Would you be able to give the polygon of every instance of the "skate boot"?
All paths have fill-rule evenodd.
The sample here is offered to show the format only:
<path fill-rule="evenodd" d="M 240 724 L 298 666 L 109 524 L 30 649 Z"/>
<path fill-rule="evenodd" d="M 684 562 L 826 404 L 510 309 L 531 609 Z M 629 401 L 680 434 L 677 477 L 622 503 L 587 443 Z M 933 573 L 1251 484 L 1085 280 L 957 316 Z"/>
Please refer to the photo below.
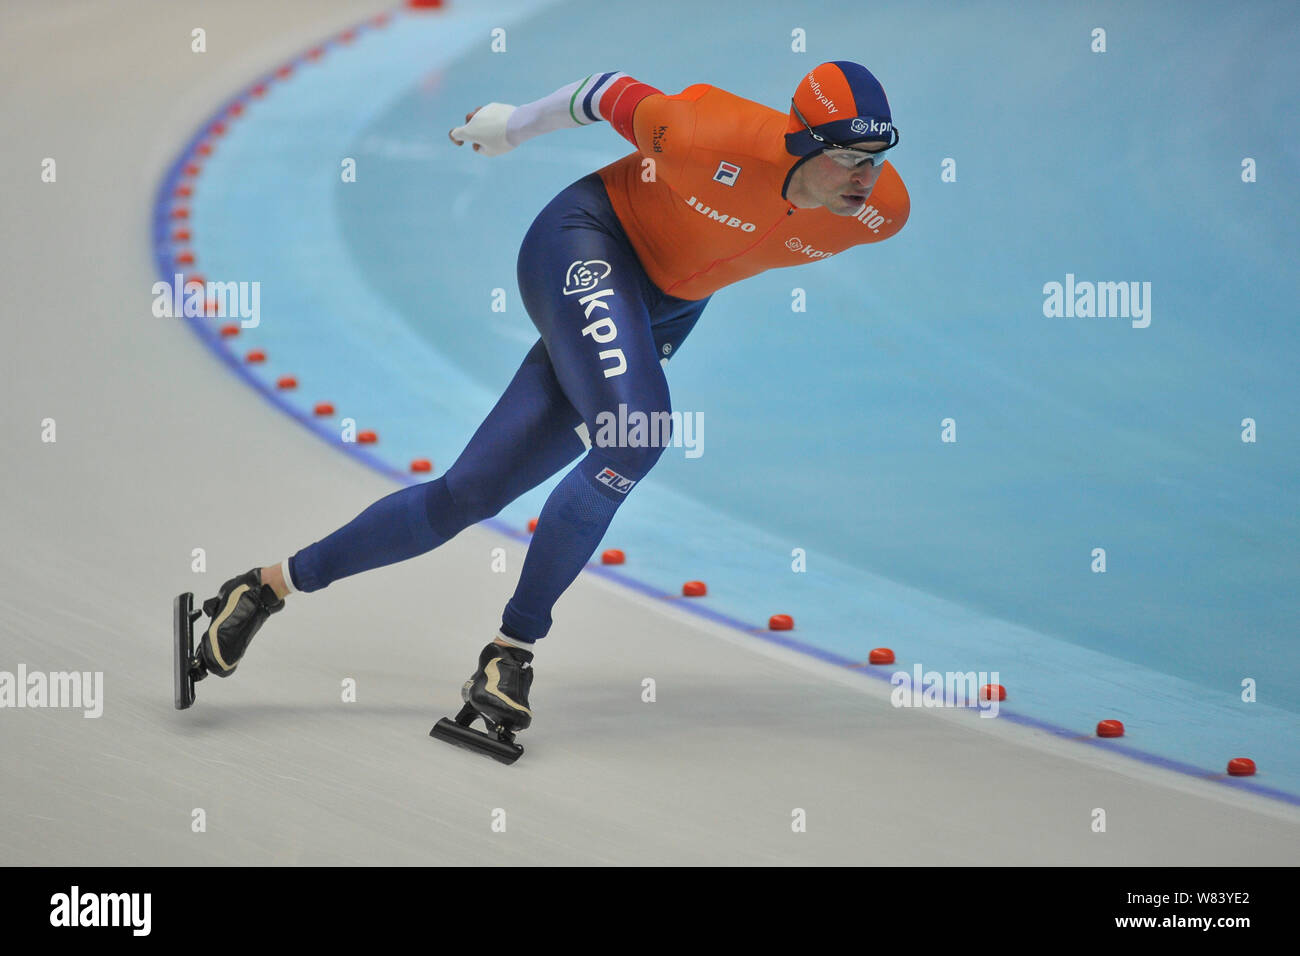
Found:
<path fill-rule="evenodd" d="M 489 643 L 481 652 L 477 671 L 465 683 L 462 690 L 463 707 L 454 719 L 442 718 L 431 731 L 430 736 L 488 755 L 503 763 L 512 764 L 523 752 L 523 747 L 513 741 L 515 733 L 530 726 L 532 717 L 528 698 L 533 676 L 532 666 L 533 652 L 519 648 Z M 487 733 L 471 728 L 473 721 L 481 718 L 487 726 Z"/>
<path fill-rule="evenodd" d="M 532 715 L 528 701 L 528 693 L 533 679 L 532 662 L 533 652 L 511 646 L 502 646 L 494 642 L 487 645 L 480 654 L 478 670 L 462 687 L 462 700 L 482 716 L 491 730 L 499 728 L 514 733 L 530 727 Z"/>
<path fill-rule="evenodd" d="M 251 641 L 268 616 L 283 609 L 285 602 L 276 596 L 271 586 L 261 582 L 259 567 L 222 584 L 218 596 L 203 603 L 203 610 L 211 620 L 199 643 L 196 658 L 206 672 L 225 678 L 233 673 Z"/>

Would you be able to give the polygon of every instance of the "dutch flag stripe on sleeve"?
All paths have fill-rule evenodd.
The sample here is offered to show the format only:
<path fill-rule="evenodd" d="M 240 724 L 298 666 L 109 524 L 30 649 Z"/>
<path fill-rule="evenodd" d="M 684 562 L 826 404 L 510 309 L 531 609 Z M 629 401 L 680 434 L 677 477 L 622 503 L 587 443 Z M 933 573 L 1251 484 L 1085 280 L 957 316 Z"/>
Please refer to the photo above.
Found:
<path fill-rule="evenodd" d="M 578 125 L 587 125 L 603 120 L 608 122 L 623 136 L 635 144 L 631 121 L 636 104 L 646 96 L 660 92 L 655 88 L 634 79 L 625 73 L 615 71 L 591 75 L 579 84 L 570 101 L 570 115 Z"/>
<path fill-rule="evenodd" d="M 582 109 L 586 122 L 595 122 L 605 118 L 599 110 L 601 99 L 606 91 L 613 87 L 616 82 L 627 75 L 620 72 L 606 72 L 597 76 L 589 77 L 582 103 Z"/>

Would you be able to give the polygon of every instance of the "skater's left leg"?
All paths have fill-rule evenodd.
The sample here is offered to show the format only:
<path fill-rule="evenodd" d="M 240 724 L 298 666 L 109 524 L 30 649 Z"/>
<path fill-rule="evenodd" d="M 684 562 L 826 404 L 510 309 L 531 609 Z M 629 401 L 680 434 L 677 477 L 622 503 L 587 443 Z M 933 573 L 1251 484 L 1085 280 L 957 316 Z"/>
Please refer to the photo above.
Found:
<path fill-rule="evenodd" d="M 667 297 L 650 279 L 613 210 L 600 177 L 594 173 L 566 189 L 540 213 L 521 245 L 517 271 L 522 302 L 543 338 L 563 394 L 584 422 L 592 447 L 551 493 L 538 517 L 516 591 L 502 614 L 502 637 L 527 645 L 545 636 L 551 625 L 551 607 L 591 558 L 620 504 L 660 458 L 668 434 L 610 439 L 608 420 L 670 422 L 670 395 L 660 359 L 675 352 L 705 305 Z"/>
<path fill-rule="evenodd" d="M 629 287 L 613 281 L 620 293 L 617 341 L 626 367 L 619 374 L 607 377 L 608 360 L 600 358 L 600 349 L 581 334 L 582 323 L 558 318 L 550 328 L 547 343 L 556 372 L 572 404 L 582 413 L 593 446 L 561 480 L 541 508 L 516 591 L 503 612 L 501 634 L 516 641 L 531 643 L 545 636 L 551 626 L 551 607 L 587 564 L 617 511 L 632 489 L 658 461 L 668 437 L 668 428 L 643 430 L 641 440 L 622 443 L 609 438 L 611 420 L 642 421 L 667 425 L 671 412 L 669 391 L 646 306 Z M 582 314 L 581 303 L 565 301 L 555 308 Z"/>

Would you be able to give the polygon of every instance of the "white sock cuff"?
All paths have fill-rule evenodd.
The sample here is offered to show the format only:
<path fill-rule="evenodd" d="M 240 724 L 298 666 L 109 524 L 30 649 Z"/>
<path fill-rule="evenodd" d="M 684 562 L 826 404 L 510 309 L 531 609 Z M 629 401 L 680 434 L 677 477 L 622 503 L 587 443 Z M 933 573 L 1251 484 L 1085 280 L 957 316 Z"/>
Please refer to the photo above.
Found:
<path fill-rule="evenodd" d="M 289 559 L 286 557 L 281 564 L 281 571 L 288 593 L 296 593 L 297 590 L 293 583 L 290 572 Z"/>
<path fill-rule="evenodd" d="M 497 640 L 521 649 L 530 650 L 535 650 L 535 644 L 532 644 L 514 639 L 506 635 L 498 629 Z"/>

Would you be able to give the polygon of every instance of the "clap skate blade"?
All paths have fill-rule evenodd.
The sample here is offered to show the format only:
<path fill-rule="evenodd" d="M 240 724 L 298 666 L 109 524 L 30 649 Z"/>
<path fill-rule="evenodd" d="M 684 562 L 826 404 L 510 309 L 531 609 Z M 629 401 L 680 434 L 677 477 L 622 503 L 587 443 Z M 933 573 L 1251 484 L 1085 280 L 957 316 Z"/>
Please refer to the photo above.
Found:
<path fill-rule="evenodd" d="M 175 597 L 173 620 L 174 704 L 176 709 L 187 709 L 195 702 L 195 683 L 207 676 L 206 669 L 195 653 L 193 635 L 193 624 L 203 613 L 193 609 L 193 593 L 187 592 Z"/>
<path fill-rule="evenodd" d="M 492 727 L 484 716 L 466 703 L 454 719 L 441 718 L 430 731 L 430 736 L 486 755 L 504 764 L 513 764 L 523 753 L 525 748 L 514 742 L 514 734 L 499 726 Z M 477 718 L 483 719 L 491 734 L 474 729 L 470 725 Z"/>

